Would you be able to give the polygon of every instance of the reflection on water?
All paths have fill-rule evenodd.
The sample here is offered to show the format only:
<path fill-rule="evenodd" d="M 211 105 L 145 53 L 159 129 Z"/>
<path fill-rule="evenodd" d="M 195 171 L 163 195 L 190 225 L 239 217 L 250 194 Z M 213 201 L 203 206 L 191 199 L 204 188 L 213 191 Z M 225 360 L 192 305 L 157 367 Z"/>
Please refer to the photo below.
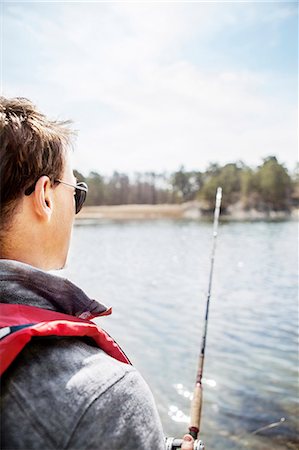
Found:
<path fill-rule="evenodd" d="M 293 222 L 275 223 L 251 223 L 224 224 L 220 226 L 216 255 L 204 373 L 204 396 L 201 438 L 205 441 L 207 449 L 298 449 L 297 428 L 298 403 L 297 396 L 297 279 L 298 275 L 297 254 L 297 224 Z M 69 264 L 64 274 L 86 290 L 89 295 L 113 306 L 113 316 L 100 319 L 101 325 L 118 340 L 152 388 L 166 434 L 180 436 L 186 431 L 200 348 L 209 272 L 212 240 L 212 228 L 211 224 L 183 221 L 138 222 L 108 223 L 75 227 Z M 251 433 L 271 423 L 279 422 L 281 417 L 287 418 L 279 426 L 265 429 L 256 434 Z"/>
<path fill-rule="evenodd" d="M 170 405 L 169 407 L 168 414 L 171 419 L 175 422 L 186 423 L 184 424 L 189 424 L 190 418 L 190 416 L 185 415 L 178 407 L 174 405 Z"/>
<path fill-rule="evenodd" d="M 186 389 L 184 387 L 182 384 L 175 384 L 174 387 L 178 394 L 190 400 L 191 401 L 193 397 L 193 393 Z"/>
<path fill-rule="evenodd" d="M 170 405 L 168 409 L 168 415 L 174 422 L 178 422 L 188 424 L 190 423 L 190 416 L 181 411 L 177 405 Z M 193 393 L 184 387 L 183 384 L 180 383 L 173 386 L 176 391 L 178 395 L 183 397 L 191 402 L 193 398 Z M 202 386 L 207 385 L 215 388 L 217 384 L 215 380 L 210 379 L 202 378 Z M 215 403 L 213 406 L 214 411 L 218 412 L 218 407 Z"/>
<path fill-rule="evenodd" d="M 193 392 L 191 392 L 184 387 L 183 384 L 179 383 L 180 384 L 176 384 L 173 386 L 176 391 L 178 395 L 182 396 L 190 400 L 190 402 L 193 398 Z M 211 387 L 215 388 L 217 385 L 216 381 L 212 379 L 207 379 L 203 377 L 202 380 L 202 386 L 207 385 Z"/>

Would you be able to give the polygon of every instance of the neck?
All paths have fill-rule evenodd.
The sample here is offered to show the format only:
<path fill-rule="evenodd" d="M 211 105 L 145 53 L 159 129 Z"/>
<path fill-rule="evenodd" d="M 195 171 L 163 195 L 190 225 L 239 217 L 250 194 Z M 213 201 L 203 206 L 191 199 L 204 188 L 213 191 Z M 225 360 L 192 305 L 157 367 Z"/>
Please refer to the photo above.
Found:
<path fill-rule="evenodd" d="M 43 254 L 42 250 L 39 246 L 39 252 L 36 251 L 36 244 L 31 240 L 26 243 L 22 243 L 22 245 L 18 245 L 16 240 L 7 239 L 1 247 L 0 259 L 4 259 L 17 261 L 25 263 L 30 265 L 36 268 L 44 270 L 49 270 L 53 268 L 48 259 L 47 255 Z"/>
<path fill-rule="evenodd" d="M 51 240 L 43 228 L 30 222 L 30 226 L 16 224 L 5 234 L 5 238 L 2 243 L 0 251 L 0 259 L 6 259 L 13 260 L 25 263 L 42 270 L 46 270 L 61 269 L 66 261 L 58 261 L 58 259 L 53 252 L 51 244 Z"/>
<path fill-rule="evenodd" d="M 68 250 L 70 236 L 70 232 L 65 239 L 65 233 L 60 232 L 61 226 L 56 219 L 47 220 L 35 211 L 32 203 L 34 201 L 26 198 L 23 202 L 20 213 L 15 214 L 6 231 L 1 243 L 0 254 L 0 258 L 13 260 L 25 263 L 42 270 L 49 270 L 60 269 L 64 267 Z"/>

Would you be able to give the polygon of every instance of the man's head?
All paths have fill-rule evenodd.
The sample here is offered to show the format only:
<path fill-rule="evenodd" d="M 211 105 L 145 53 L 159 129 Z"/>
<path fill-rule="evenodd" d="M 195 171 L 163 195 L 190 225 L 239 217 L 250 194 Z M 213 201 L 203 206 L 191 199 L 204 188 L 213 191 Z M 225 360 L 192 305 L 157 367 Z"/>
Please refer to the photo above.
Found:
<path fill-rule="evenodd" d="M 74 188 L 56 180 L 61 180 L 72 185 L 76 184 L 72 169 L 70 158 L 70 146 L 72 134 L 67 122 L 50 121 L 28 100 L 23 98 L 6 99 L 0 96 L 0 201 L 1 207 L 0 230 L 0 257 L 19 260 L 47 270 L 61 268 L 65 263 L 68 251 L 75 210 L 74 193 Z"/>

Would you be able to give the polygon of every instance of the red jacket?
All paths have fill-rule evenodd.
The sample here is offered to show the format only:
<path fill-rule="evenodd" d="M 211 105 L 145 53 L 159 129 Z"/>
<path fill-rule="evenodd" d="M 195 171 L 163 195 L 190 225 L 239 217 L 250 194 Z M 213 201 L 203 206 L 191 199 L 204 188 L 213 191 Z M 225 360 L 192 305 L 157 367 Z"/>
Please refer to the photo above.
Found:
<path fill-rule="evenodd" d="M 73 316 L 36 307 L 17 304 L 0 304 L 0 375 L 2 375 L 32 337 L 53 336 L 86 336 L 92 338 L 99 348 L 103 350 L 110 356 L 125 364 L 131 364 L 127 357 L 115 341 L 103 330 L 90 320 L 82 319 Z M 105 312 L 100 315 L 106 315 Z"/>

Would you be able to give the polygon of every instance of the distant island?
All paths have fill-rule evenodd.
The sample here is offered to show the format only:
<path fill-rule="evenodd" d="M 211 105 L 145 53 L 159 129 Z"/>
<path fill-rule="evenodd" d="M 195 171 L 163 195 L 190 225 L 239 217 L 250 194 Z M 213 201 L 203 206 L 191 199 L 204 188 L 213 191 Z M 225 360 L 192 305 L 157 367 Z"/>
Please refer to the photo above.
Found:
<path fill-rule="evenodd" d="M 252 168 L 239 161 L 221 166 L 216 163 L 211 164 L 205 172 L 195 171 L 186 171 L 183 166 L 177 171 L 171 174 L 150 172 L 142 173 L 136 173 L 131 178 L 123 173 L 115 172 L 109 177 L 104 177 L 97 172 L 92 172 L 85 178 L 80 172 L 74 171 L 78 180 L 87 182 L 89 189 L 86 205 L 78 216 L 78 220 L 99 219 L 135 219 L 178 218 L 209 219 L 213 214 L 216 190 L 219 185 L 223 188 L 222 218 L 230 220 L 269 220 L 294 218 L 298 215 L 299 201 L 299 184 L 298 165 L 294 173 L 290 174 L 283 164 L 279 163 L 275 156 L 266 157 L 260 166 Z"/>
<path fill-rule="evenodd" d="M 76 218 L 77 221 L 92 222 L 102 220 L 144 220 L 167 219 L 179 219 L 210 220 L 214 216 L 212 211 L 207 212 L 202 210 L 199 202 L 189 202 L 181 204 L 145 205 L 140 204 L 100 206 L 85 206 Z M 260 211 L 253 209 L 245 210 L 239 205 L 234 205 L 221 214 L 221 221 L 254 221 L 267 220 L 271 221 L 280 220 L 299 220 L 299 208 L 294 208 L 290 211 Z"/>

